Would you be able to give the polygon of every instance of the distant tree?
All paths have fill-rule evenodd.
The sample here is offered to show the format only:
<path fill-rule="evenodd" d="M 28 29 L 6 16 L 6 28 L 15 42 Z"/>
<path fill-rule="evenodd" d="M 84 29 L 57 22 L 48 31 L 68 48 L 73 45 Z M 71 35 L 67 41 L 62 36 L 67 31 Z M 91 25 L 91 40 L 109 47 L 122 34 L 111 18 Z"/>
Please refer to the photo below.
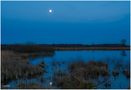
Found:
<path fill-rule="evenodd" d="M 122 39 L 121 42 L 121 43 L 123 46 L 126 45 L 126 39 Z"/>

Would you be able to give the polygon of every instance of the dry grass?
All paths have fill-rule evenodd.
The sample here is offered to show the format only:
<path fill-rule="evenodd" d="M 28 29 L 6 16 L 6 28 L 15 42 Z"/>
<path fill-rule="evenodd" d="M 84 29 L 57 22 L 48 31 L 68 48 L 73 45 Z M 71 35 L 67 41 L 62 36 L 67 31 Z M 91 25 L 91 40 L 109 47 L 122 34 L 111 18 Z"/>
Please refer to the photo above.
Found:
<path fill-rule="evenodd" d="M 43 74 L 44 73 L 43 66 L 41 67 L 40 65 L 36 66 L 34 66 L 28 63 L 28 57 L 24 57 L 24 59 L 21 54 L 11 51 L 2 51 L 2 58 L 1 62 L 2 68 L 1 74 L 2 78 L 1 77 L 2 81 L 1 80 L 2 85 L 4 85 L 9 84 L 7 83 L 13 80 L 24 79 L 26 80 L 27 79 L 33 78 Z"/>

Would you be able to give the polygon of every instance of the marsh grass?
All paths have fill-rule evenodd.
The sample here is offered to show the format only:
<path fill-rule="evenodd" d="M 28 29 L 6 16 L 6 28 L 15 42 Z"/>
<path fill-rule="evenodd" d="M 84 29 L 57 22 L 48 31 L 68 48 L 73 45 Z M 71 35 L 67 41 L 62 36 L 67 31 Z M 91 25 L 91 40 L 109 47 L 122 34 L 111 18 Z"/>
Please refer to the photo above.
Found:
<path fill-rule="evenodd" d="M 10 82 L 14 80 L 21 80 L 21 79 L 26 81 L 28 79 L 34 78 L 39 76 L 43 74 L 44 73 L 45 73 L 44 67 L 45 67 L 44 65 L 46 64 L 42 63 L 40 65 L 34 66 L 28 63 L 28 58 L 23 59 L 23 57 L 17 53 L 10 51 L 2 51 L 2 62 L 1 60 L 2 65 L 2 69 L 1 74 L 2 78 L 1 78 L 2 80 L 1 81 L 2 85 L 6 85 Z"/>

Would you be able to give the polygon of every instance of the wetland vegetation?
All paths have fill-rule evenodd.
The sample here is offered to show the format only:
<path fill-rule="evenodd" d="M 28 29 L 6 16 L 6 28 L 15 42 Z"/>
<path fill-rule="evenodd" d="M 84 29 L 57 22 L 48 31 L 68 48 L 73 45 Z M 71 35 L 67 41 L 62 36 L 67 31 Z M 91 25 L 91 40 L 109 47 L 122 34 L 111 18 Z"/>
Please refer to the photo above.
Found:
<path fill-rule="evenodd" d="M 126 88 L 129 88 L 130 72 L 129 63 L 123 63 L 123 61 L 126 62 L 126 61 L 119 59 L 121 60 L 114 60 L 110 58 L 108 59 L 109 58 L 102 60 L 89 59 L 89 58 L 85 60 L 82 58 L 78 58 L 75 55 L 76 59 L 72 59 L 67 57 L 68 61 L 67 62 L 61 59 L 62 60 L 52 60 L 49 65 L 48 61 L 46 61 L 46 57 L 52 57 L 56 54 L 54 50 L 50 49 L 49 50 L 44 48 L 42 52 L 40 49 L 42 48 L 32 48 L 18 48 L 18 47 L 14 50 L 11 48 L 13 47 L 5 48 L 5 45 L 3 49 L 3 46 L 1 51 L 2 55 L 2 61 L 1 59 L 2 69 L 1 73 L 2 77 L 2 88 L 21 88 L 21 89 L 26 88 L 30 89 L 45 88 L 57 88 L 64 89 L 62 88 L 73 89 L 73 88 L 80 89 L 84 88 L 82 89 L 89 88 L 87 89 L 103 88 L 107 88 L 107 89 L 115 87 L 113 85 L 113 80 L 118 80 L 119 82 L 120 77 L 123 76 L 126 78 Z M 38 62 L 36 59 L 41 57 L 42 59 L 43 57 L 43 61 Z M 34 58 L 35 61 L 35 66 L 31 63 Z M 13 85 L 15 86 L 11 87 L 12 83 L 12 82 L 14 82 Z M 66 55 L 68 56 L 68 54 L 67 54 L 63 57 L 66 59 Z M 57 56 L 61 58 L 61 55 Z M 36 49 L 36 51 L 32 51 L 30 50 L 35 50 Z M 49 71 L 48 67 L 49 68 L 51 69 Z M 20 51 L 23 50 L 22 52 Z M 111 63 L 108 62 L 110 61 Z M 38 63 L 36 64 L 37 61 Z"/>

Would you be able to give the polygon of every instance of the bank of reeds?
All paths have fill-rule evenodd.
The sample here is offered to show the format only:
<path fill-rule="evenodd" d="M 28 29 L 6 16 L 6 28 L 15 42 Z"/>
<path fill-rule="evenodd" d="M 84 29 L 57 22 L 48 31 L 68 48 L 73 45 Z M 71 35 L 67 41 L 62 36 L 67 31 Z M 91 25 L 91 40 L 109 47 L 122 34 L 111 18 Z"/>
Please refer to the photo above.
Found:
<path fill-rule="evenodd" d="M 21 80 L 21 79 L 26 81 L 28 79 L 34 78 L 39 76 L 43 74 L 46 71 L 43 69 L 45 64 L 41 64 L 36 66 L 34 66 L 28 63 L 29 61 L 28 62 L 28 57 L 23 58 L 22 56 L 21 58 L 21 55 L 15 52 L 11 51 L 2 51 L 2 55 L 1 64 L 2 68 L 1 75 L 2 76 L 1 79 L 2 86 L 3 86 L 7 85 L 10 81 L 17 80 Z"/>

